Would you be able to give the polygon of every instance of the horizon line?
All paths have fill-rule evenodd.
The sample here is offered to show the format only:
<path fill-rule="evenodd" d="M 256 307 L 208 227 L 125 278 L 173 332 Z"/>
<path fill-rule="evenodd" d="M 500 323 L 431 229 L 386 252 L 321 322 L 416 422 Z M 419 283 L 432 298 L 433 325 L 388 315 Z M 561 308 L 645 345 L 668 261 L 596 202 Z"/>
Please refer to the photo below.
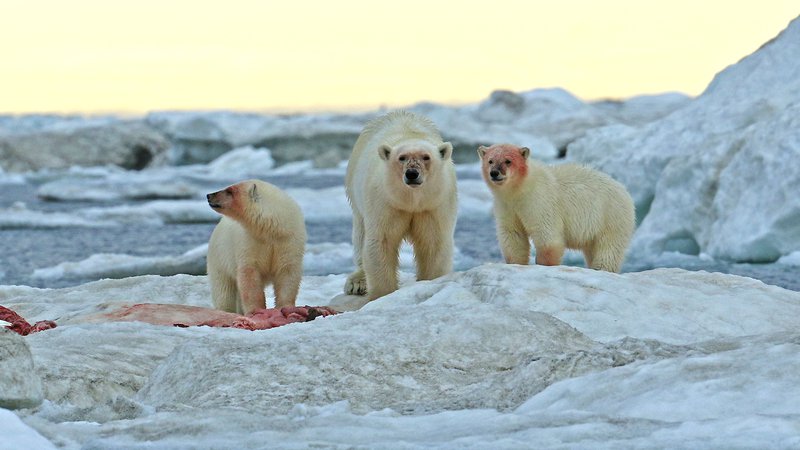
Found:
<path fill-rule="evenodd" d="M 121 108 L 115 109 L 31 110 L 14 111 L 10 110 L 0 110 L 0 116 L 32 116 L 41 115 L 98 117 L 103 116 L 131 117 L 162 113 L 202 113 L 229 112 L 247 114 L 280 115 L 343 114 L 357 114 L 397 109 L 412 108 L 422 105 L 429 104 L 452 108 L 456 108 L 479 104 L 487 100 L 496 92 L 511 92 L 518 95 L 530 92 L 560 90 L 565 92 L 582 102 L 588 104 L 607 102 L 625 102 L 635 98 L 644 97 L 653 97 L 671 94 L 683 95 L 691 99 L 699 97 L 702 93 L 694 95 L 678 90 L 666 90 L 658 92 L 641 93 L 628 96 L 601 96 L 590 98 L 583 98 L 562 87 L 543 87 L 518 91 L 500 88 L 492 90 L 489 94 L 475 101 L 463 100 L 440 101 L 428 100 L 420 100 L 407 104 L 396 104 L 392 103 L 335 105 L 293 106 L 276 106 L 260 108 L 227 106 L 215 107 L 202 107 L 198 108 L 184 107 L 155 108 L 142 110 Z"/>

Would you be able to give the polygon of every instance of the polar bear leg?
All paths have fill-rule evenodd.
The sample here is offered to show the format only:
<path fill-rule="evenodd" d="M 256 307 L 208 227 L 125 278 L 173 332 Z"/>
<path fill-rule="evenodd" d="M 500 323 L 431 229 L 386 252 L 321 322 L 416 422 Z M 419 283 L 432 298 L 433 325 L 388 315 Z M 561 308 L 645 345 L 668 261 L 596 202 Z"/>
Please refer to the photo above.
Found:
<path fill-rule="evenodd" d="M 411 225 L 410 236 L 413 247 L 417 270 L 417 280 L 431 280 L 452 272 L 454 243 L 453 238 L 454 220 L 455 216 L 437 217 L 436 213 L 415 215 Z"/>
<path fill-rule="evenodd" d="M 604 239 L 595 241 L 592 245 L 590 250 L 585 251 L 586 256 L 587 266 L 596 270 L 601 270 L 618 273 L 620 272 L 624 261 L 626 245 L 615 245 L 614 239 Z"/>
<path fill-rule="evenodd" d="M 363 268 L 363 263 L 362 259 L 364 243 L 364 220 L 360 213 L 354 210 L 353 213 L 353 218 L 352 241 L 354 254 L 353 256 L 353 260 L 357 270 Z"/>
<path fill-rule="evenodd" d="M 348 295 L 366 295 L 367 291 L 366 275 L 363 269 L 359 268 L 349 275 L 346 281 L 344 289 L 344 293 Z"/>
<path fill-rule="evenodd" d="M 352 239 L 354 255 L 353 258 L 356 270 L 348 276 L 344 288 L 344 293 L 348 295 L 366 295 L 367 291 L 367 287 L 366 276 L 363 269 L 364 226 L 364 219 L 355 209 L 353 212 L 353 224 Z"/>
<path fill-rule="evenodd" d="M 535 246 L 536 250 L 536 264 L 540 265 L 553 266 L 561 264 L 562 259 L 565 249 L 563 244 L 553 243 L 538 245 Z"/>
<path fill-rule="evenodd" d="M 506 263 L 513 264 L 527 265 L 529 263 L 531 247 L 528 235 L 522 230 L 518 230 L 511 227 L 506 227 L 499 223 L 497 235 L 499 244 Z"/>
<path fill-rule="evenodd" d="M 301 281 L 303 271 L 302 267 L 290 266 L 283 269 L 274 276 L 273 288 L 275 295 L 275 308 L 291 307 L 295 306 L 296 299 Z"/>
<path fill-rule="evenodd" d="M 363 256 L 363 269 L 366 275 L 368 299 L 373 300 L 396 290 L 398 286 L 399 249 L 403 235 L 403 229 L 388 230 L 377 228 L 367 229 L 365 235 L 365 246 Z"/>
<path fill-rule="evenodd" d="M 594 253 L 592 247 L 588 247 L 583 249 L 583 253 L 586 265 L 586 267 L 596 269 L 594 266 Z"/>
<path fill-rule="evenodd" d="M 256 310 L 266 308 L 266 299 L 264 291 L 264 284 L 258 271 L 254 267 L 245 267 L 238 268 L 237 275 L 237 285 L 241 302 L 241 313 L 246 315 Z"/>
<path fill-rule="evenodd" d="M 220 310 L 234 313 L 237 312 L 237 306 L 238 294 L 236 280 L 216 272 L 211 269 L 208 274 L 211 286 L 212 294 L 212 301 L 215 308 Z"/>

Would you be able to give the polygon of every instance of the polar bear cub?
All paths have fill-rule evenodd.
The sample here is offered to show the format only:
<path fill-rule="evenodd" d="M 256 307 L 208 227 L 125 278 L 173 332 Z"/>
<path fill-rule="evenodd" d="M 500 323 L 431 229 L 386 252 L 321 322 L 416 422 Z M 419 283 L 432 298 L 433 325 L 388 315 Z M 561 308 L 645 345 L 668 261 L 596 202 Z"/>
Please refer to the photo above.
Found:
<path fill-rule="evenodd" d="M 266 307 L 265 286 L 271 283 L 274 291 L 276 307 L 294 306 L 302 277 L 306 233 L 303 215 L 297 203 L 279 188 L 260 180 L 247 180 L 207 195 L 208 205 L 223 216 L 211 235 L 207 258 L 207 270 L 215 308 L 226 311 L 247 314 Z"/>
<path fill-rule="evenodd" d="M 529 149 L 508 144 L 500 144 L 489 147 L 479 146 L 478 153 L 481 160 L 483 178 L 493 193 L 498 242 L 506 262 L 516 264 L 529 264 L 531 238 L 536 250 L 536 264 L 557 265 L 561 263 L 565 248 L 582 250 L 588 267 L 613 272 L 620 272 L 635 226 L 634 203 L 624 186 L 607 175 L 580 165 L 568 164 L 550 167 L 529 159 Z"/>
<path fill-rule="evenodd" d="M 405 238 L 413 245 L 418 280 L 433 279 L 451 272 L 454 246 L 453 239 L 457 210 L 455 167 L 452 161 L 452 144 L 443 142 L 439 132 L 429 119 L 407 111 L 395 111 L 375 119 L 366 125 L 356 142 L 348 163 L 345 182 L 347 195 L 353 211 L 353 230 L 352 237 L 356 270 L 348 277 L 344 289 L 345 294 L 366 295 L 372 300 L 392 292 L 398 288 L 398 259 L 400 245 Z"/>

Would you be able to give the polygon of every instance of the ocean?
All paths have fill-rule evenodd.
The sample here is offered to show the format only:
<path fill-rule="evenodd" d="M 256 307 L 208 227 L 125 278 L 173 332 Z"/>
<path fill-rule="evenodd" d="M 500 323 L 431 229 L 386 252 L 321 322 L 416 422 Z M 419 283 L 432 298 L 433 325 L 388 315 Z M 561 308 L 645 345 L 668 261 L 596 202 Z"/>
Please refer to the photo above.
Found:
<path fill-rule="evenodd" d="M 67 262 L 77 262 L 99 254 L 118 254 L 145 257 L 179 255 L 207 243 L 215 222 L 134 223 L 97 227 L 73 226 L 56 226 L 45 220 L 38 225 L 0 228 L 0 238 L 4 249 L 0 258 L 0 285 L 23 285 L 44 288 L 60 288 L 95 281 L 95 277 L 67 273 L 60 277 L 34 277 L 34 271 Z M 749 277 L 796 291 L 800 290 L 800 279 L 797 266 L 777 263 L 765 264 L 745 264 L 674 254 L 654 258 L 630 257 L 623 267 L 623 272 L 635 272 L 661 267 L 678 267 L 690 270 L 727 273 Z M 483 263 L 503 261 L 495 236 L 494 220 L 489 214 L 460 214 L 456 226 L 455 241 L 458 252 L 455 264 L 455 270 L 465 270 Z M 68 213 L 93 208 L 129 206 L 134 207 L 146 206 L 149 200 L 79 201 L 45 201 L 37 196 L 37 185 L 27 182 L 2 185 L 4 194 L 0 200 L 0 206 L 13 214 L 12 205 L 22 202 L 27 209 L 49 213 Z M 306 222 L 309 245 L 328 243 L 351 243 L 351 220 L 340 215 L 308 218 Z M 261 177 L 277 186 L 289 190 L 299 188 L 320 190 L 343 186 L 343 174 L 314 174 L 307 176 L 293 174 Z M 320 264 L 305 275 L 324 275 L 330 273 L 343 273 L 353 268 Z M 583 260 L 578 252 L 568 252 L 564 264 L 583 266 Z M 470 171 L 460 171 L 459 180 L 477 180 L 477 174 Z M 205 199 L 197 198 L 198 207 L 205 207 Z"/>

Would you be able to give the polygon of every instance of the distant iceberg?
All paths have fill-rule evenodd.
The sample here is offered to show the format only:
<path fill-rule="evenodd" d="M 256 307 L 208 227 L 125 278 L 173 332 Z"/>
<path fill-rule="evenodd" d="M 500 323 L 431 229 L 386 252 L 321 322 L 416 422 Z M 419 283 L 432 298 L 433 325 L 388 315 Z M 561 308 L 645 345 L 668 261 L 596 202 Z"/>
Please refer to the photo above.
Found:
<path fill-rule="evenodd" d="M 632 252 L 652 254 L 673 250 L 694 254 L 705 253 L 717 259 L 750 262 L 775 262 L 779 257 L 800 250 L 800 150 L 800 64 L 800 21 L 796 20 L 777 37 L 749 56 L 719 73 L 701 96 L 665 117 L 639 127 L 616 125 L 591 130 L 568 148 L 568 158 L 599 168 L 625 184 L 633 195 L 641 222 L 632 246 Z"/>

